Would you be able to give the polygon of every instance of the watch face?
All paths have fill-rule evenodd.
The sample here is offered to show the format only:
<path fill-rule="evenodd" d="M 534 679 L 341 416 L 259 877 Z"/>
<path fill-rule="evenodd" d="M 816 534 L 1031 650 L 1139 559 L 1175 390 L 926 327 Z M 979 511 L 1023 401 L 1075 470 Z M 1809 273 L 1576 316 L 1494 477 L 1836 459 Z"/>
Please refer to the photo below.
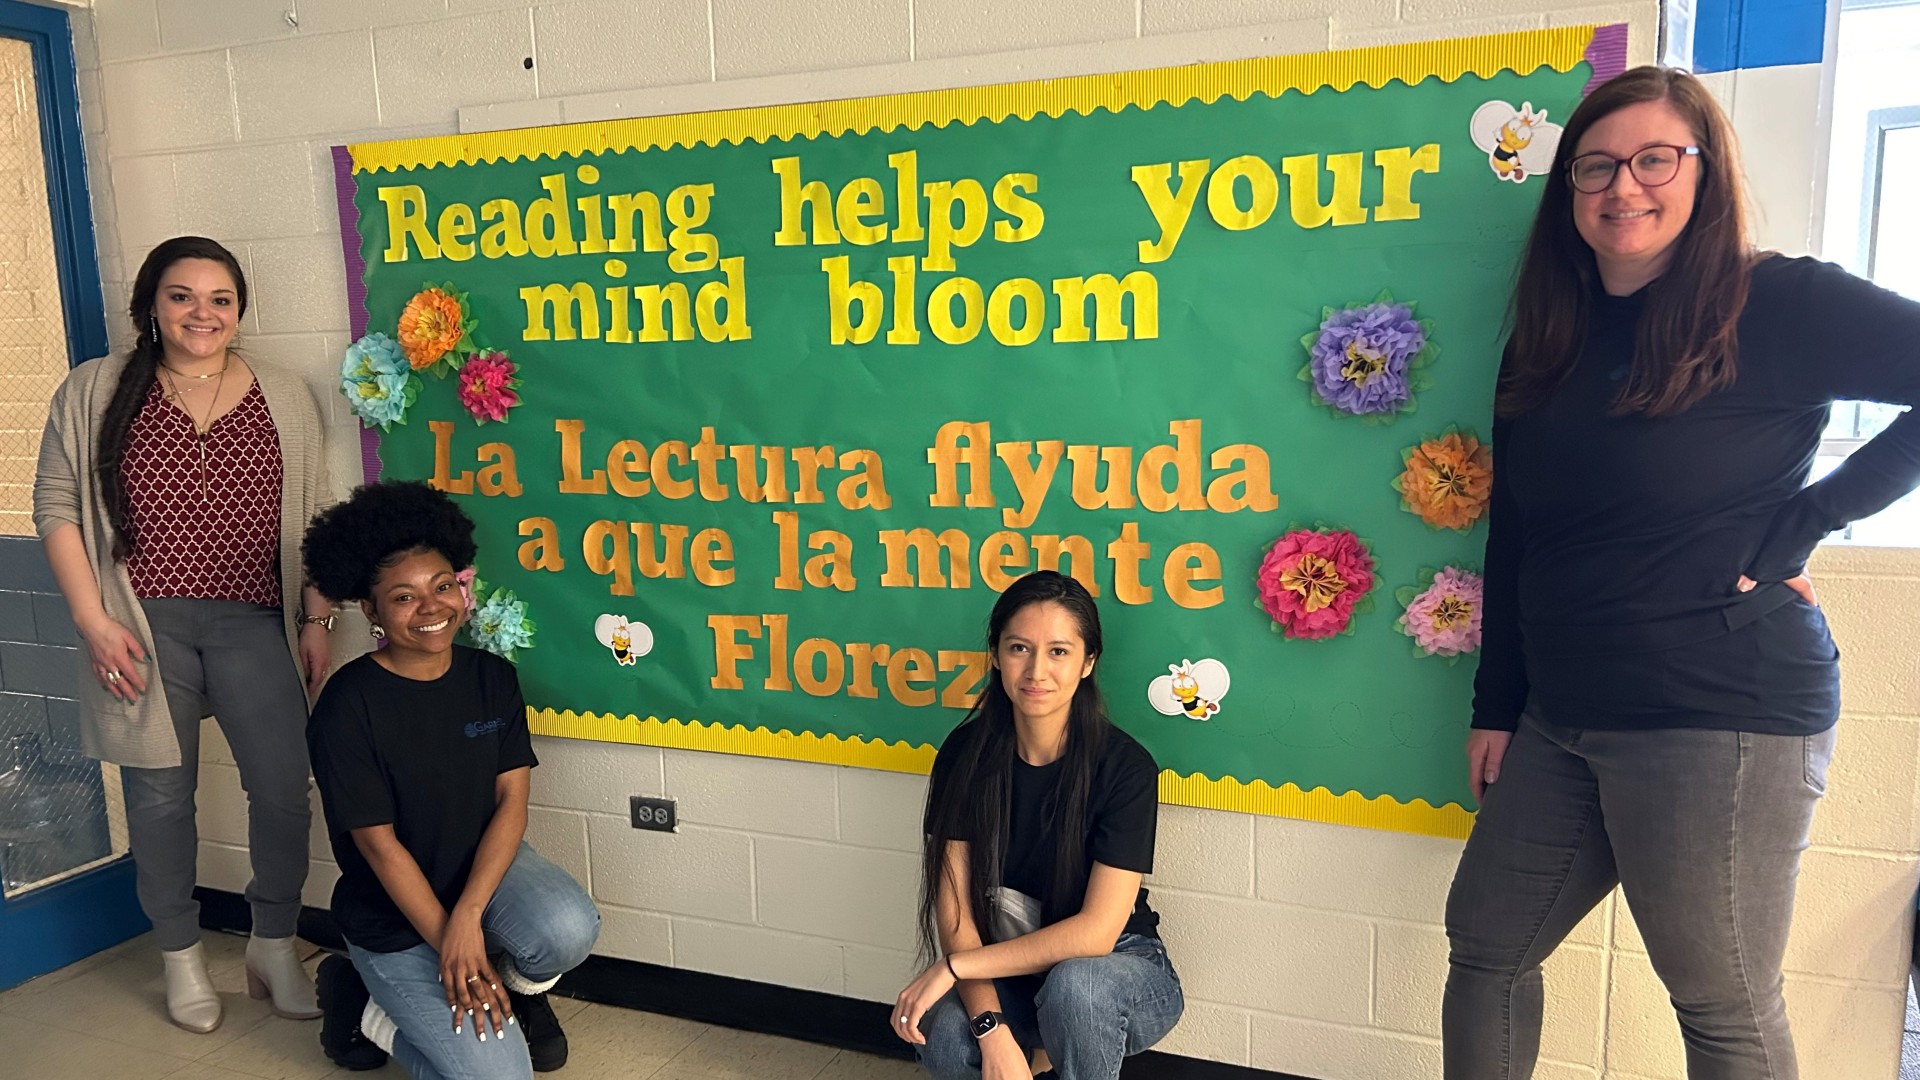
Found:
<path fill-rule="evenodd" d="M 971 1020 L 972 1035 L 977 1039 L 985 1036 L 999 1025 L 998 1015 L 992 1012 L 984 1012 Z"/>

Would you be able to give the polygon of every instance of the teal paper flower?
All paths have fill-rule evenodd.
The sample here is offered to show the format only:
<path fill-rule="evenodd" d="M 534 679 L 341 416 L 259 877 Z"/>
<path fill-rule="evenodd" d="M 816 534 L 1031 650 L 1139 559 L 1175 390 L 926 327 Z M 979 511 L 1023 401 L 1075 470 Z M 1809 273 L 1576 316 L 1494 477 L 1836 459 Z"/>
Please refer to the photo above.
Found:
<path fill-rule="evenodd" d="M 498 589 L 487 595 L 474 614 L 467 630 L 476 646 L 512 661 L 516 659 L 517 650 L 532 647 L 536 624 L 527 616 L 527 605 L 507 589 Z"/>
<path fill-rule="evenodd" d="M 384 432 L 394 423 L 405 423 L 405 414 L 418 397 L 421 385 L 396 341 L 383 333 L 374 332 L 351 344 L 345 352 L 341 370 L 341 389 L 349 404 L 350 411 L 367 427 L 379 426 Z"/>

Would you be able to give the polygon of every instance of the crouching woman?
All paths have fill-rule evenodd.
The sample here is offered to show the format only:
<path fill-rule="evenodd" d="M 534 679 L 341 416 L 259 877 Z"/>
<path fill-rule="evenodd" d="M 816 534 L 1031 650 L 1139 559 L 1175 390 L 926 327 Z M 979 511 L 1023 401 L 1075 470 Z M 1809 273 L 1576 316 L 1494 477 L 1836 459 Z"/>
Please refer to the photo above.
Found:
<path fill-rule="evenodd" d="M 1116 1080 L 1125 1057 L 1147 1049 L 1171 1030 L 1185 1007 L 1182 991 L 1161 940 L 1142 879 L 1152 866 L 1157 816 L 1157 765 L 1142 745 L 1109 722 L 1093 673 L 1103 647 L 1098 612 L 1086 589 L 1068 576 L 1042 570 L 1022 577 L 1004 592 L 991 612 L 987 636 L 993 674 L 969 716 L 946 739 L 936 758 L 928 803 L 920 921 L 924 956 L 941 955 L 898 998 L 893 1018 L 896 1035 L 914 1045 L 921 1063 L 936 1080 L 1003 1080 L 1033 1076 L 1030 1060 L 1042 1051 L 1060 1080 Z"/>
<path fill-rule="evenodd" d="M 332 901 L 333 914 L 371 999 L 361 1024 L 366 1038 L 392 1053 L 416 1080 L 520 1080 L 564 1064 L 567 1042 L 543 996 L 564 972 L 584 961 L 598 934 L 599 915 L 580 885 L 525 844 L 530 769 L 536 765 L 515 667 L 503 658 L 453 642 L 468 610 L 457 573 L 474 563 L 473 523 L 446 496 L 419 483 L 370 484 L 315 519 L 304 544 L 312 584 L 335 602 L 359 601 L 382 647 L 334 673 L 314 708 L 307 738 L 340 876 Z"/>

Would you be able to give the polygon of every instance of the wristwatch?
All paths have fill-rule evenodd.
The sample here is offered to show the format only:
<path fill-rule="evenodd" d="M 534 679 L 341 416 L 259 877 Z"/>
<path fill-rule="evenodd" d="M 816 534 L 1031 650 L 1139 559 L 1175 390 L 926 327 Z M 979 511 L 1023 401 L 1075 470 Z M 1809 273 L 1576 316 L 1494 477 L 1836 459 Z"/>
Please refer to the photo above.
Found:
<path fill-rule="evenodd" d="M 970 1023 L 972 1035 L 977 1039 L 981 1039 L 1006 1022 L 1003 1013 L 992 1011 L 987 1011 L 973 1017 Z"/>
<path fill-rule="evenodd" d="M 302 625 L 320 625 L 328 632 L 332 632 L 337 615 L 329 614 L 323 617 L 308 615 L 302 617 L 300 621 Z"/>

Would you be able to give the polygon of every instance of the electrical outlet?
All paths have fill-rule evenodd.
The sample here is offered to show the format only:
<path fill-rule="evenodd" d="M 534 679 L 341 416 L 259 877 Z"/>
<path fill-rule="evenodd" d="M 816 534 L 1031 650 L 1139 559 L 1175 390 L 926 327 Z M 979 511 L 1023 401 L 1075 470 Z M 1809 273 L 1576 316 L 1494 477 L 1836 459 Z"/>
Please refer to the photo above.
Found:
<path fill-rule="evenodd" d="M 634 795 L 630 799 L 631 826 L 636 829 L 670 832 L 676 831 L 677 817 L 675 800 Z"/>

